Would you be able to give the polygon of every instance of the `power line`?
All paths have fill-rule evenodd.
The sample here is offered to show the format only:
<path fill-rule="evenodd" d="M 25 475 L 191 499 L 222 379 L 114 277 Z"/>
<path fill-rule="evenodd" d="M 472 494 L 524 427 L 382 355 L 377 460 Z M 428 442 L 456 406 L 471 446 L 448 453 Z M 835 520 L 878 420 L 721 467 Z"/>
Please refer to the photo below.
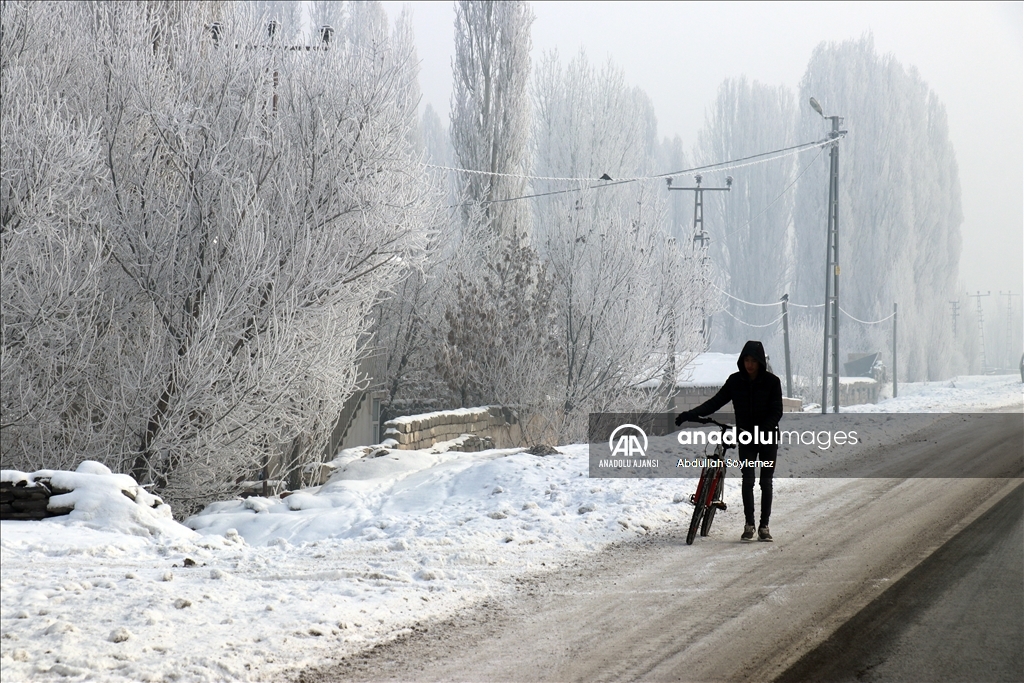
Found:
<path fill-rule="evenodd" d="M 734 315 L 726 309 L 722 309 L 722 312 L 724 312 L 738 322 L 744 325 L 754 328 L 764 328 L 769 327 L 776 324 L 783 319 L 783 316 L 781 315 L 774 320 L 766 324 L 760 325 L 747 322 L 740 319 Z"/>
<path fill-rule="evenodd" d="M 712 283 L 713 287 L 729 298 L 744 304 L 759 307 L 767 307 L 782 306 L 782 301 L 767 303 L 761 303 L 746 301 L 729 293 Z M 893 319 L 895 312 L 881 319 L 873 321 L 862 320 L 854 316 L 841 307 L 838 309 L 849 318 L 859 323 L 867 325 L 878 324 Z M 788 306 L 795 306 L 803 308 L 819 308 L 824 306 L 824 304 L 819 304 L 811 305 L 789 302 Z M 731 316 L 735 317 L 725 309 L 722 309 Z M 735 318 L 740 322 L 745 322 L 737 318 Z"/>
<path fill-rule="evenodd" d="M 782 302 L 780 301 L 768 303 L 757 303 L 744 300 L 729 293 L 712 283 L 713 287 L 726 296 L 741 303 L 754 306 L 763 307 L 781 306 Z M 802 308 L 820 308 L 824 306 L 824 304 L 801 304 L 789 302 L 788 306 L 796 306 Z"/>
<path fill-rule="evenodd" d="M 804 143 L 735 159 L 666 173 L 613 179 L 620 182 L 631 182 L 647 180 L 659 180 L 700 171 L 711 170 L 723 170 L 740 167 L 732 164 L 743 165 L 752 165 L 745 162 L 763 163 L 811 148 L 827 146 L 833 140 L 825 139 L 817 141 Z M 505 173 L 430 164 L 424 164 L 428 167 L 452 172 L 529 180 L 572 182 L 591 182 L 596 179 L 589 177 L 563 176 L 538 176 L 526 174 Z M 762 159 L 772 155 L 780 155 L 769 159 Z"/>
<path fill-rule="evenodd" d="M 861 320 L 850 314 L 844 309 L 840 306 L 839 310 L 848 317 L 857 322 L 862 324 L 869 325 L 877 324 L 883 322 L 887 321 L 893 318 L 897 314 L 894 312 L 884 318 L 874 321 L 867 321 Z"/>
<path fill-rule="evenodd" d="M 785 189 L 756 215 L 741 226 L 725 234 L 722 238 L 724 240 L 737 232 L 749 226 L 764 214 L 789 191 L 823 153 L 825 147 L 822 147 L 814 158 L 801 171 Z"/>
<path fill-rule="evenodd" d="M 699 171 L 714 170 L 722 171 L 746 167 L 779 159 L 817 147 L 822 148 L 834 143 L 833 138 L 801 144 L 726 161 L 661 174 L 609 180 L 597 184 L 518 196 L 509 198 L 486 200 L 471 200 L 447 207 L 454 208 L 472 204 L 494 204 L 595 189 L 600 189 L 616 185 L 642 181 L 661 180 Z M 514 178 L 518 179 L 558 182 L 594 183 L 594 179 L 575 177 L 550 177 L 500 173 L 428 164 L 424 165 L 429 168 L 451 172 Z"/>
<path fill-rule="evenodd" d="M 648 177 L 652 179 L 662 179 L 691 173 L 699 171 L 714 170 L 729 170 L 764 163 L 802 152 L 815 147 L 823 148 L 836 142 L 831 137 L 821 140 L 804 143 L 781 149 L 757 154 L 729 161 L 716 163 Z M 775 154 L 779 156 L 768 158 L 761 158 Z"/>
<path fill-rule="evenodd" d="M 729 293 L 712 283 L 712 286 L 720 292 L 730 298 L 745 304 L 760 307 L 768 307 L 781 306 L 782 301 L 769 303 L 757 303 L 743 300 Z"/>

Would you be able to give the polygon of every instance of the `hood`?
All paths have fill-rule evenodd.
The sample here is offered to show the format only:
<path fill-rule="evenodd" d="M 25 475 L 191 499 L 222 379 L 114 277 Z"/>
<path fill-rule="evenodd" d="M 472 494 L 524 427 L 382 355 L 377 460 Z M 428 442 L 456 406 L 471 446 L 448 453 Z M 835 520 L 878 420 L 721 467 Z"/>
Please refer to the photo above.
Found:
<path fill-rule="evenodd" d="M 747 356 L 752 356 L 758 361 L 762 373 L 767 371 L 767 361 L 765 352 L 761 341 L 750 340 L 745 343 L 737 361 L 737 365 L 740 372 L 745 374 L 745 369 L 743 363 L 743 359 Z"/>

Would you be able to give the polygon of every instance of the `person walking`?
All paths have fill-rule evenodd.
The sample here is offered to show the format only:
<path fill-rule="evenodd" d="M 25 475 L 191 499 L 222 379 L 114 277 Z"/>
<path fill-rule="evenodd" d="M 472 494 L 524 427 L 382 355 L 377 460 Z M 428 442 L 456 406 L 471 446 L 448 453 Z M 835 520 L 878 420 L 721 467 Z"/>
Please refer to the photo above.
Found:
<path fill-rule="evenodd" d="M 760 465 L 761 512 L 757 532 L 759 541 L 773 541 L 769 528 L 773 496 L 773 478 L 779 438 L 778 425 L 783 413 L 781 380 L 768 370 L 767 358 L 761 341 L 751 340 L 744 345 L 737 362 L 738 372 L 730 375 L 721 389 L 710 399 L 697 407 L 679 414 L 674 421 L 677 426 L 694 418 L 710 415 L 731 401 L 734 409 L 736 425 L 740 433 L 747 432 L 754 436 L 756 426 L 759 438 L 738 446 L 739 460 L 770 462 L 770 466 Z M 753 540 L 755 528 L 754 483 L 756 473 L 753 464 L 741 468 L 745 526 L 740 540 Z"/>

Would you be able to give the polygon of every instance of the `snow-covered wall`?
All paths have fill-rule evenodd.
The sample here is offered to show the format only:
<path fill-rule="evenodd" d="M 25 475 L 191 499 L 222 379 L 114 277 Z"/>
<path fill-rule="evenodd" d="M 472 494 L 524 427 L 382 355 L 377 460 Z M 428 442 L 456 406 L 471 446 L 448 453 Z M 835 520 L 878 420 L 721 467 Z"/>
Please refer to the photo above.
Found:
<path fill-rule="evenodd" d="M 491 446 L 508 447 L 513 439 L 510 429 L 516 422 L 509 411 L 497 406 L 459 409 L 398 418 L 387 421 L 384 425 L 385 430 L 383 435 L 386 443 L 390 440 L 395 442 L 399 449 L 408 450 L 429 448 L 438 442 L 453 440 L 463 435 L 477 436 L 481 441 L 489 439 Z"/>

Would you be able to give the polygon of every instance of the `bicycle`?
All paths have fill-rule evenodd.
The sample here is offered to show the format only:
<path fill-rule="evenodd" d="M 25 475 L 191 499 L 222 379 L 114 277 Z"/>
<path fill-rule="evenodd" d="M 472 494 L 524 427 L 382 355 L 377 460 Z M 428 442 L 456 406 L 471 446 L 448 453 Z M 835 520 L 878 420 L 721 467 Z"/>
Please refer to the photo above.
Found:
<path fill-rule="evenodd" d="M 696 493 L 691 496 L 691 502 L 695 507 L 686 538 L 687 545 L 692 545 L 699 527 L 701 536 L 708 536 L 717 509 L 727 510 L 727 506 L 723 499 L 726 470 L 725 454 L 728 449 L 735 448 L 734 444 L 719 443 L 715 448 L 712 458 L 717 463 L 712 466 L 705 466 L 702 470 Z M 693 418 L 693 422 L 704 424 L 714 424 L 720 428 L 723 436 L 732 427 L 710 418 Z"/>

